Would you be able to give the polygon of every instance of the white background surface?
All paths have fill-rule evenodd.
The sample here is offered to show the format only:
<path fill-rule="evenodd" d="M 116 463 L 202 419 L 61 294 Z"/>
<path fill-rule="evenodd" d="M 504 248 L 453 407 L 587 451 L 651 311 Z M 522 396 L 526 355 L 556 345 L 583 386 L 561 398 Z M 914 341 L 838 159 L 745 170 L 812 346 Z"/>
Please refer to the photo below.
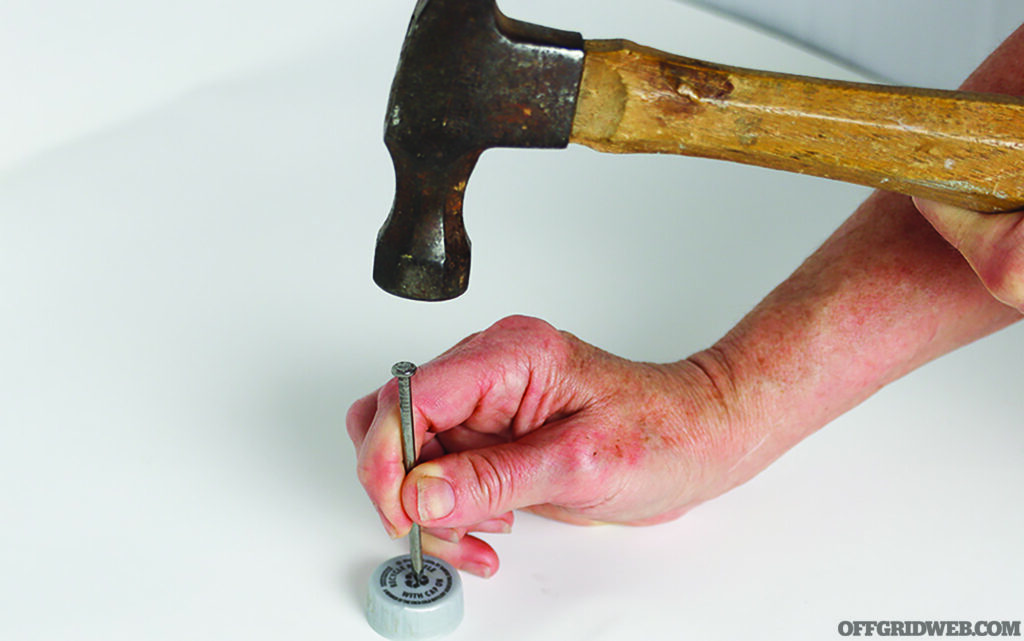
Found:
<path fill-rule="evenodd" d="M 1024 4 L 1018 0 L 896 0 L 835 0 L 828 2 L 807 0 L 691 0 L 696 4 L 709 6 L 745 21 L 775 31 L 888 82 L 916 86 L 953 89 L 1004 39 L 1024 21 Z"/>
<path fill-rule="evenodd" d="M 683 158 L 609 156 L 578 148 L 559 152 L 494 150 L 485 154 L 470 183 L 465 211 L 475 254 L 470 290 L 463 298 L 439 306 L 401 301 L 376 290 L 370 279 L 373 240 L 391 202 L 394 176 L 380 137 L 388 88 L 411 3 L 293 3 L 284 17 L 268 2 L 137 7 L 109 1 L 86 13 L 67 4 L 4 3 L 4 30 L 26 29 L 11 47 L 28 59 L 43 51 L 53 64 L 3 108 L 4 135 L 15 137 L 0 187 L 0 639 L 374 639 L 360 612 L 364 583 L 373 567 L 405 546 L 388 540 L 354 476 L 354 457 L 342 424 L 349 402 L 383 382 L 394 360 L 423 361 L 510 312 L 534 314 L 625 357 L 662 361 L 680 358 L 714 341 L 820 243 L 865 194 L 860 188 L 763 170 Z M 1020 372 L 1024 335 L 1019 325 L 915 372 L 809 439 L 752 482 L 670 524 L 652 528 L 574 528 L 520 515 L 513 535 L 492 536 L 504 566 L 489 582 L 466 576 L 466 620 L 452 639 L 833 639 L 841 619 L 1022 619 L 1024 466 Z M 790 72 L 850 77 L 845 71 L 756 32 L 677 3 L 504 0 L 508 15 L 601 37 L 621 36 L 695 57 Z M 54 100 L 102 111 L 104 124 L 61 121 L 49 139 L 19 134 L 12 120 L 37 129 Z"/>

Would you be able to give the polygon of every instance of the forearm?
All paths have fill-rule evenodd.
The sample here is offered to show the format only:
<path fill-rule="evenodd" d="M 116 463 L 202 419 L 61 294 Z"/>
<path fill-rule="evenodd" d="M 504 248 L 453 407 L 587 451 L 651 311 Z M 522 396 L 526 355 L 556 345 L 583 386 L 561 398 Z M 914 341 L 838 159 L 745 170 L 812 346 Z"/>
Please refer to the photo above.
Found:
<path fill-rule="evenodd" d="M 1021 319 L 1021 313 L 993 298 L 962 255 L 945 241 L 917 211 L 909 198 L 877 191 L 802 265 L 713 348 L 689 359 L 720 392 L 735 429 L 724 442 L 738 462 L 727 481 L 733 485 L 747 479 L 800 440 L 870 396 L 881 387 L 933 359 Z M 1018 95 L 1024 93 L 1024 30 L 1021 26 L 964 83 L 961 89 Z"/>
<path fill-rule="evenodd" d="M 877 192 L 782 284 L 761 303 L 711 350 L 693 359 L 733 396 L 733 404 L 744 409 L 733 420 L 742 432 L 731 440 L 747 451 L 732 480 L 740 483 L 806 436 L 867 398 L 881 387 L 931 360 L 1022 318 L 1019 313 L 993 299 L 958 252 L 951 248 L 919 215 L 907 197 Z"/>

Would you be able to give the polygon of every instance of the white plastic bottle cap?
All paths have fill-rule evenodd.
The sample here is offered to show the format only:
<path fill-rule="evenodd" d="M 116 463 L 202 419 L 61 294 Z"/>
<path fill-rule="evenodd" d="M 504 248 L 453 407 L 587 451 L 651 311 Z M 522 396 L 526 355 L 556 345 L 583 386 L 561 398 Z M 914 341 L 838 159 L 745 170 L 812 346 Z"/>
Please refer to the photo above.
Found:
<path fill-rule="evenodd" d="M 460 624 L 463 614 L 463 598 L 461 580 L 457 571 L 441 559 L 429 556 L 423 556 L 423 572 L 418 578 L 415 574 L 408 554 L 390 559 L 376 568 L 369 581 L 366 608 L 367 619 L 373 629 L 386 638 L 398 641 L 431 639 L 451 633 Z"/>

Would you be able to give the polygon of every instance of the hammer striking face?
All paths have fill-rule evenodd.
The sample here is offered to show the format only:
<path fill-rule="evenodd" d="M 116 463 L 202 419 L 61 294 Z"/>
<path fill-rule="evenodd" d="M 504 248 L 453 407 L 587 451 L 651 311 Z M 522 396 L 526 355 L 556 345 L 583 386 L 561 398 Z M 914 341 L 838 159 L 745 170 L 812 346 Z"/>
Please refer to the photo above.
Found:
<path fill-rule="evenodd" d="M 418 300 L 445 300 L 462 294 L 468 285 L 470 245 L 462 221 L 462 203 L 468 177 L 482 151 L 489 147 L 564 147 L 571 141 L 605 152 L 679 154 L 728 160 L 852 182 L 990 212 L 1024 208 L 1024 102 L 1021 98 L 842 82 L 730 67 L 668 54 L 624 40 L 587 40 L 576 34 L 510 20 L 499 12 L 494 0 L 419 0 L 407 33 L 390 97 L 384 137 L 397 173 L 394 207 L 378 236 L 373 279 L 387 292 Z"/>

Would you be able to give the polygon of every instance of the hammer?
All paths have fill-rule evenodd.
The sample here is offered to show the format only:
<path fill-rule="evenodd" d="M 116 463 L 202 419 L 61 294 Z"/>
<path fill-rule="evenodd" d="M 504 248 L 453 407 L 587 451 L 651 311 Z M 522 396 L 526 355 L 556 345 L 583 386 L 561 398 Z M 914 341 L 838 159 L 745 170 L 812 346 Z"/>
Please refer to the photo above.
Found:
<path fill-rule="evenodd" d="M 469 285 L 470 245 L 461 214 L 468 177 L 483 150 L 492 147 L 565 148 L 570 141 L 611 153 L 667 153 L 721 159 L 845 181 L 946 202 L 987 213 L 1024 208 L 1024 100 L 1004 96 L 844 82 L 731 67 L 669 54 L 625 40 L 584 40 L 580 34 L 519 22 L 500 13 L 495 0 L 419 0 L 413 12 L 392 86 L 384 136 L 397 174 L 394 207 L 377 236 L 373 280 L 386 292 L 415 300 L 447 300 L 461 295 Z"/>

